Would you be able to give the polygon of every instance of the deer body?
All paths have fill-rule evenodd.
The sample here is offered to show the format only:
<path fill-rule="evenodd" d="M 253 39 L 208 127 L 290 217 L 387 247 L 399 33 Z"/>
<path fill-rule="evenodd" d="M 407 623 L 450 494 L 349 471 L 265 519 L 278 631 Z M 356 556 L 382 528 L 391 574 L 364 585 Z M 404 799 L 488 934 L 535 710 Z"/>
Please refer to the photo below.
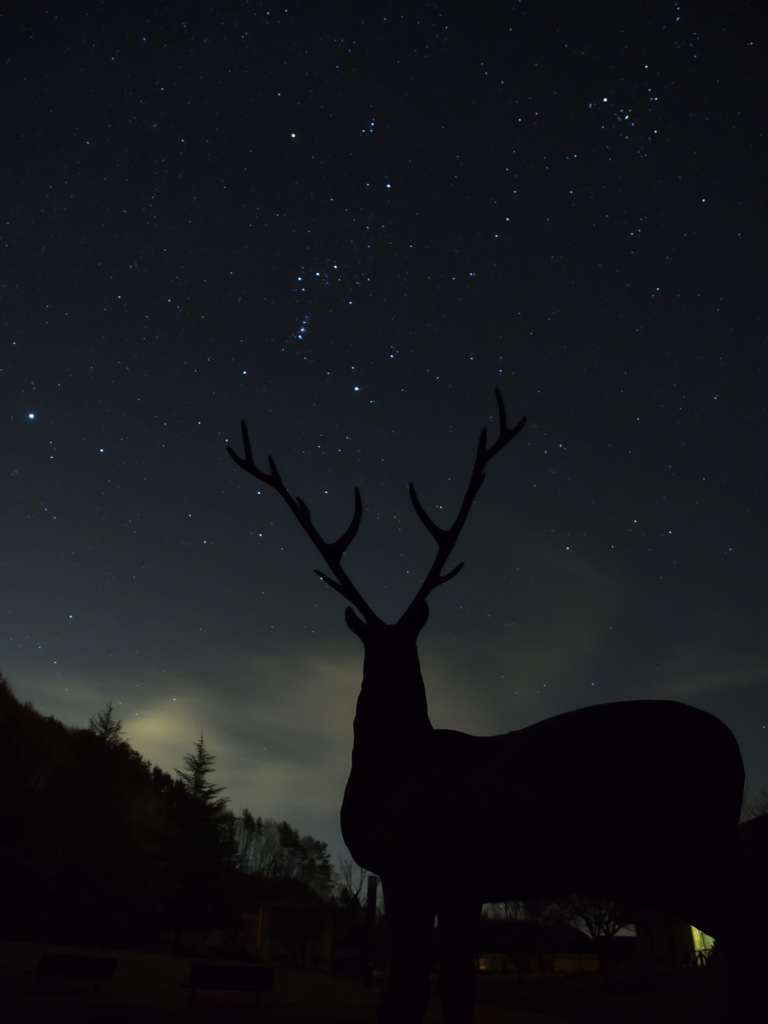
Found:
<path fill-rule="evenodd" d="M 597 706 L 564 714 L 520 730 L 497 736 L 477 737 L 448 730 L 432 730 L 416 750 L 403 749 L 400 765 L 386 756 L 377 767 L 352 768 L 341 814 L 343 837 L 356 862 L 385 879 L 403 867 L 409 846 L 408 872 L 437 898 L 457 892 L 481 903 L 555 898 L 582 891 L 630 903 L 661 905 L 707 930 L 712 921 L 703 905 L 695 908 L 694 867 L 702 861 L 702 849 L 713 851 L 734 838 L 742 796 L 741 758 L 733 736 L 720 721 L 706 713 L 674 702 L 640 701 Z M 663 892 L 659 872 L 659 851 L 668 865 L 673 854 L 679 870 Z M 716 763 L 709 765 L 702 751 L 717 751 Z"/>
<path fill-rule="evenodd" d="M 408 608 L 394 625 L 380 621 L 344 569 L 341 558 L 358 531 L 363 506 L 358 490 L 351 524 L 336 542 L 322 539 L 303 500 L 290 496 L 271 457 L 268 472 L 257 468 L 243 423 L 243 457 L 228 449 L 237 464 L 280 493 L 332 572 L 319 576 L 349 601 L 345 620 L 364 646 L 363 680 L 356 710 L 351 770 L 341 809 L 342 834 L 355 861 L 382 879 L 389 940 L 389 983 L 381 997 L 378 1019 L 382 1024 L 419 1024 L 426 1009 L 432 928 L 437 914 L 441 937 L 440 995 L 446 1024 L 470 1024 L 473 1005 L 472 935 L 483 902 L 552 899 L 580 892 L 667 911 L 733 943 L 743 960 L 750 945 L 736 941 L 748 916 L 751 880 L 740 872 L 736 836 L 743 786 L 743 767 L 735 738 L 723 723 L 705 712 L 672 701 L 637 701 L 600 705 L 573 711 L 504 735 L 481 737 L 431 727 L 417 649 L 418 636 L 428 617 L 427 596 L 461 570 L 443 571 L 483 481 L 486 465 L 523 427 L 525 419 L 510 429 L 498 391 L 499 438 L 489 447 L 483 430 L 468 486 L 453 525 L 444 530 L 424 511 L 411 484 L 414 509 L 438 546 L 434 562 Z M 756 911 L 745 934 L 755 939 L 763 919 Z"/>

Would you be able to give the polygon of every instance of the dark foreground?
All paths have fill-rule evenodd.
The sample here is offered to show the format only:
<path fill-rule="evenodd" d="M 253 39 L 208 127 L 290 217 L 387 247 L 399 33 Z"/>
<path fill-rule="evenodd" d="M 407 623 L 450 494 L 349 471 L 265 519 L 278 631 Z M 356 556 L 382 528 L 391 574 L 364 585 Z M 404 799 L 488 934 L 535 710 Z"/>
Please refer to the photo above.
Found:
<path fill-rule="evenodd" d="M 6 1024 L 169 1024 L 255 1024 L 310 1024 L 333 1021 L 342 1024 L 372 1024 L 377 991 L 356 983 L 311 973 L 278 968 L 273 992 L 262 995 L 258 1007 L 254 996 L 244 993 L 201 992 L 191 1004 L 188 991 L 180 987 L 189 975 L 189 965 L 200 959 L 126 951 L 89 950 L 120 956 L 116 976 L 95 995 L 92 986 L 83 982 L 49 979 L 36 988 L 32 974 L 41 950 L 55 948 L 17 943 L 0 943 L 0 1016 Z M 608 995 L 594 976 L 529 980 L 516 985 L 509 977 L 480 977 L 475 1024 L 655 1024 L 727 1024 L 716 981 L 700 969 L 666 974 L 638 975 L 620 980 L 616 992 Z M 431 1001 L 428 1024 L 437 1024 L 441 1020 L 436 1000 Z"/>

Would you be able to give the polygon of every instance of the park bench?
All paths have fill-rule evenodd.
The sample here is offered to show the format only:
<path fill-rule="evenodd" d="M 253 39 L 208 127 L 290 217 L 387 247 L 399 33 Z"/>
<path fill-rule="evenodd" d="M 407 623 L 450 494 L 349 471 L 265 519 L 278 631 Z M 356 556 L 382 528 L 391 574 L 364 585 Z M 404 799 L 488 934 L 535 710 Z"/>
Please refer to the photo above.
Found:
<path fill-rule="evenodd" d="M 94 982 L 94 993 L 98 992 L 101 983 L 112 979 L 115 973 L 118 961 L 118 957 L 42 952 L 37 967 L 33 972 L 38 986 L 41 978 L 69 978 Z"/>
<path fill-rule="evenodd" d="M 190 968 L 189 980 L 180 986 L 190 988 L 190 997 L 193 1001 L 198 990 L 247 991 L 255 992 L 257 1005 L 261 991 L 267 992 L 272 990 L 274 979 L 274 968 L 261 965 L 232 965 L 192 964 Z"/>

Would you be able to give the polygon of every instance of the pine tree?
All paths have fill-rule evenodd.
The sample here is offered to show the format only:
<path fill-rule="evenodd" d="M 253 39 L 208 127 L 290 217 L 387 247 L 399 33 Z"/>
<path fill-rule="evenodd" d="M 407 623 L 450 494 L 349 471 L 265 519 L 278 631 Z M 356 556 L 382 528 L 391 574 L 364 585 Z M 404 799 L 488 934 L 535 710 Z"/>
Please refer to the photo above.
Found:
<path fill-rule="evenodd" d="M 227 809 L 228 800 L 220 795 L 224 788 L 214 785 L 209 778 L 214 770 L 215 757 L 207 750 L 202 733 L 192 752 L 183 757 L 184 769 L 176 769 L 179 783 L 187 797 L 180 806 L 179 831 L 173 857 L 176 887 L 175 900 L 175 921 L 178 937 L 185 928 L 220 925 L 231 920 L 233 912 L 231 904 L 235 888 L 233 881 L 235 864 L 234 817 Z"/>
<path fill-rule="evenodd" d="M 215 770 L 213 766 L 215 758 L 205 747 L 203 734 L 201 733 L 192 753 L 185 755 L 183 759 L 186 770 L 176 769 L 176 773 L 188 794 L 194 798 L 200 800 L 210 810 L 216 812 L 224 812 L 229 798 L 219 796 L 225 787 L 216 786 L 206 778 Z"/>
<path fill-rule="evenodd" d="M 89 718 L 89 731 L 104 740 L 106 743 L 111 745 L 123 742 L 122 731 L 122 721 L 114 718 L 112 702 L 107 703 L 106 708 L 95 717 Z"/>

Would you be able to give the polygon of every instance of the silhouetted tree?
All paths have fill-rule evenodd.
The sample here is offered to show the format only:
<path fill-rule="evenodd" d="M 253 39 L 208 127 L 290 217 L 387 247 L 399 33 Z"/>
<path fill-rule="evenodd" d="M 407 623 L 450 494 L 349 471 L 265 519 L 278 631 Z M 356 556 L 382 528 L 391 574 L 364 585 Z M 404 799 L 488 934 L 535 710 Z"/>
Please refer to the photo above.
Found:
<path fill-rule="evenodd" d="M 560 899 L 549 901 L 529 901 L 521 905 L 527 918 L 540 924 L 566 924 L 571 925 L 588 934 L 592 940 L 599 959 L 601 973 L 607 985 L 614 983 L 616 972 L 616 945 L 614 939 L 618 932 L 632 923 L 634 918 L 633 910 L 620 902 L 584 894 L 576 893 Z"/>
<path fill-rule="evenodd" d="M 17 700 L 7 680 L 0 676 L 0 936 L 14 939 L 115 945 L 125 942 L 142 942 L 164 932 L 226 927 L 235 934 L 239 910 L 271 898 L 312 904 L 327 887 L 330 871 L 325 844 L 301 834 L 286 822 L 265 822 L 245 811 L 236 819 L 230 812 L 222 788 L 211 781 L 216 760 L 200 737 L 176 778 L 142 758 L 125 739 L 111 703 L 90 719 L 87 728 L 69 728 Z"/>
<path fill-rule="evenodd" d="M 234 838 L 236 862 L 239 871 L 245 874 L 254 874 L 253 864 L 258 831 L 257 820 L 246 807 L 234 820 L 233 838 Z"/>
<path fill-rule="evenodd" d="M 202 732 L 199 739 L 195 745 L 194 752 L 184 756 L 183 760 L 187 771 L 176 769 L 176 773 L 187 791 L 194 799 L 202 801 L 211 812 L 218 813 L 224 811 L 228 802 L 228 798 L 218 797 L 225 787 L 216 786 L 208 780 L 207 776 L 214 771 L 215 756 L 210 753 L 205 746 Z"/>
<path fill-rule="evenodd" d="M 768 789 L 762 788 L 757 794 L 745 787 L 744 799 L 742 805 L 741 821 L 748 821 L 768 813 Z"/>
<path fill-rule="evenodd" d="M 366 884 L 369 873 L 363 868 L 356 864 L 352 858 L 340 858 L 336 872 L 335 897 L 344 904 L 357 907 L 363 910 L 366 890 Z"/>
<path fill-rule="evenodd" d="M 328 898 L 333 884 L 333 871 L 326 843 L 308 835 L 302 835 L 286 821 L 256 818 L 246 810 L 234 822 L 234 836 L 237 849 L 236 860 L 240 870 L 249 875 L 257 875 L 268 880 L 289 880 L 302 882 L 323 898 Z"/>
<path fill-rule="evenodd" d="M 113 744 L 124 741 L 122 734 L 122 722 L 114 718 L 112 702 L 110 700 L 103 711 L 99 712 L 97 716 L 89 718 L 89 730 L 94 734 L 108 743 Z"/>
<path fill-rule="evenodd" d="M 337 942 L 352 958 L 339 964 L 340 969 L 348 973 L 355 973 L 369 980 L 369 973 L 373 952 L 376 920 L 382 917 L 378 908 L 369 908 L 367 904 L 369 872 L 359 866 L 350 858 L 341 858 L 338 863 L 334 893 L 337 911 L 335 916 L 334 925 Z"/>
<path fill-rule="evenodd" d="M 184 797 L 176 802 L 181 827 L 174 844 L 173 861 L 176 881 L 174 922 L 177 948 L 184 930 L 231 924 L 237 888 L 234 836 L 234 816 L 227 811 L 228 798 L 220 796 L 224 788 L 211 783 L 209 777 L 214 771 L 215 756 L 207 751 L 202 733 L 192 752 L 184 757 L 185 770 L 175 769 Z"/>
<path fill-rule="evenodd" d="M 534 914 L 530 911 L 528 904 L 515 901 L 503 901 L 486 904 L 483 909 L 483 916 L 495 920 L 536 920 Z"/>

